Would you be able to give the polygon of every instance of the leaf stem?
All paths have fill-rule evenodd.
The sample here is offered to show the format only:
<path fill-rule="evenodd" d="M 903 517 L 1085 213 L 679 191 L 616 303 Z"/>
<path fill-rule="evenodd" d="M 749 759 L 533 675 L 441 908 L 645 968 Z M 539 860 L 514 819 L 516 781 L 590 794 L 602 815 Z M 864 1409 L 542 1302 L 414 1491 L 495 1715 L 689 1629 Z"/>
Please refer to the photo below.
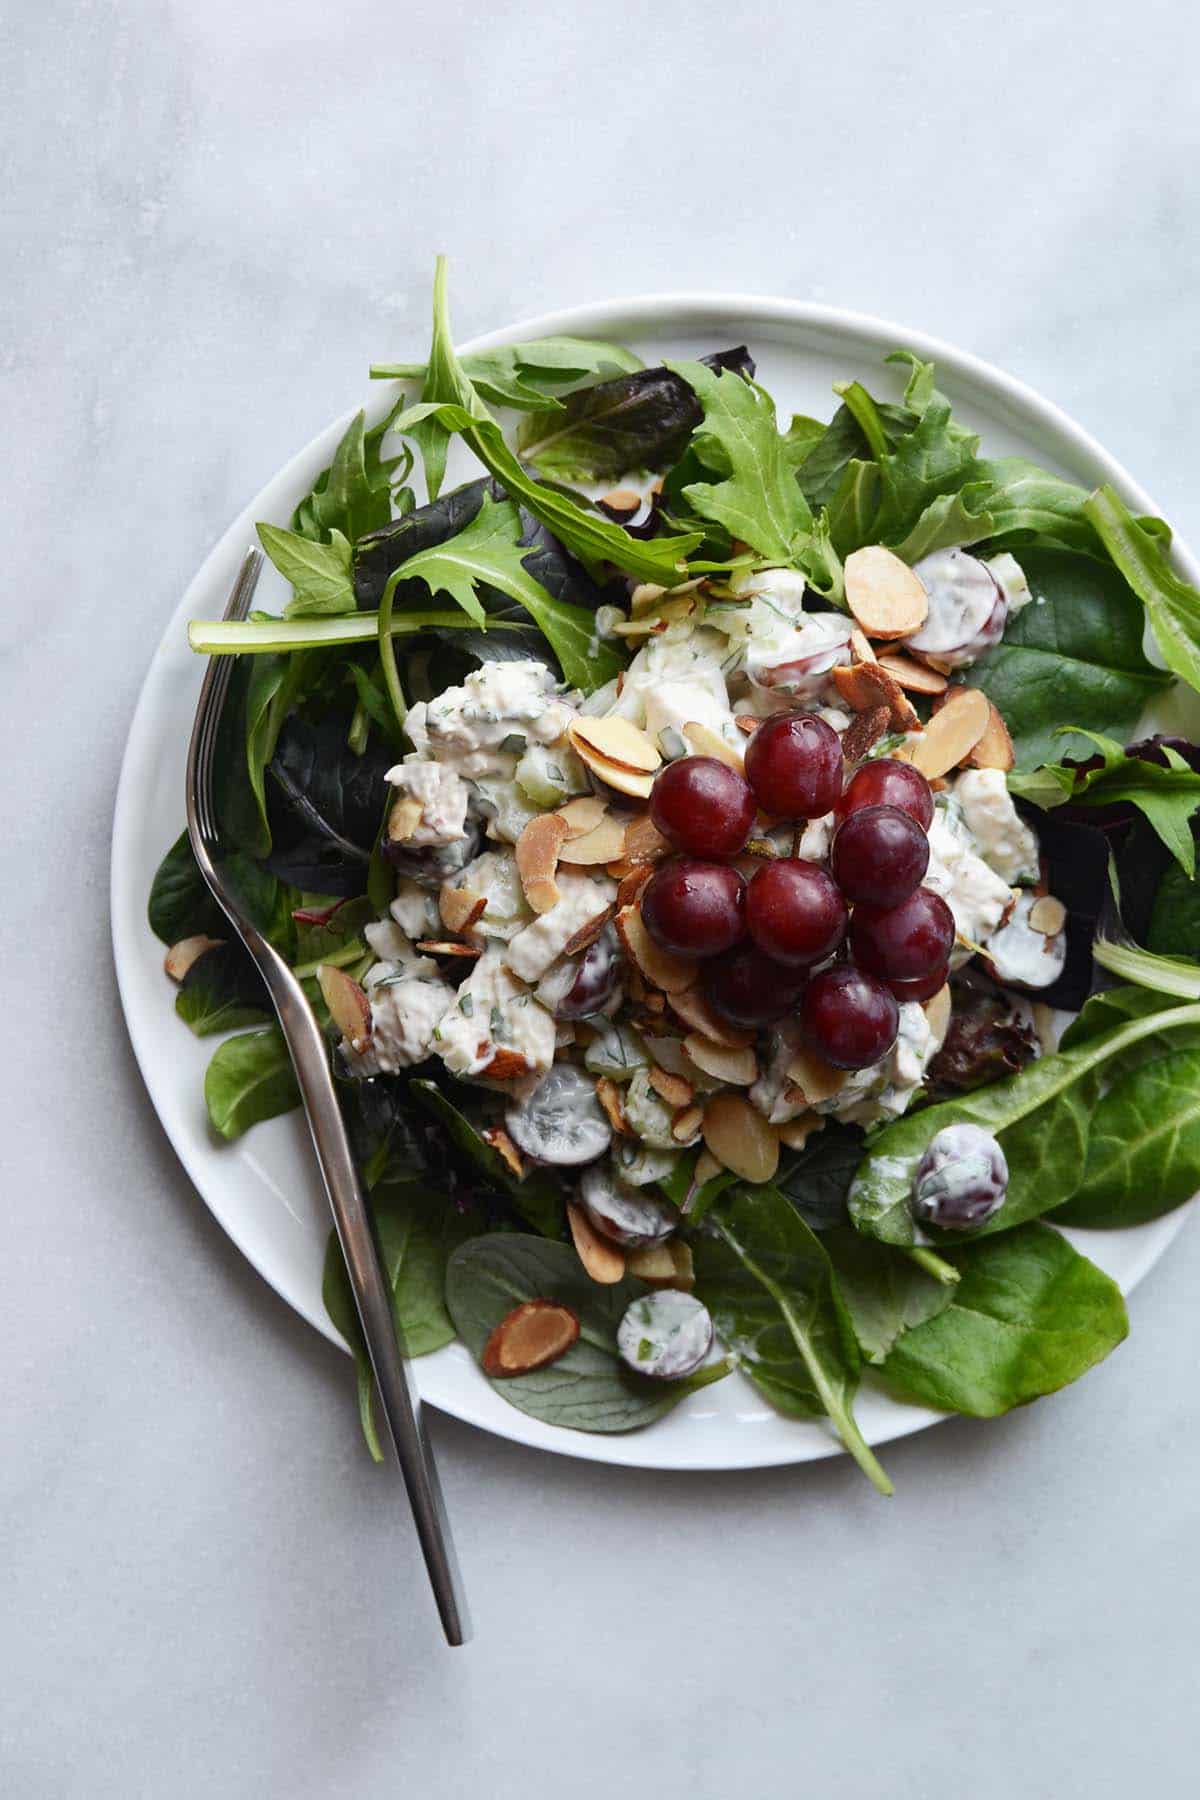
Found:
<path fill-rule="evenodd" d="M 925 1247 L 915 1246 L 904 1246 L 904 1252 L 911 1261 L 943 1285 L 952 1286 L 960 1280 L 960 1272 L 947 1262 Z"/>
<path fill-rule="evenodd" d="M 196 653 L 212 655 L 257 655 L 369 643 L 379 636 L 378 613 L 360 612 L 320 618 L 284 619 L 263 618 L 241 622 L 191 621 L 188 628 L 189 645 Z M 389 628 L 391 635 L 416 634 L 428 629 L 479 629 L 460 609 L 394 613 Z M 525 621 L 494 619 L 486 621 L 486 629 L 536 635 L 537 627 Z"/>
<path fill-rule="evenodd" d="M 380 662 L 389 699 L 398 728 L 403 732 L 407 715 L 407 705 L 400 679 L 392 638 L 394 595 L 397 582 L 394 574 L 387 580 L 381 599 L 377 620 Z"/>

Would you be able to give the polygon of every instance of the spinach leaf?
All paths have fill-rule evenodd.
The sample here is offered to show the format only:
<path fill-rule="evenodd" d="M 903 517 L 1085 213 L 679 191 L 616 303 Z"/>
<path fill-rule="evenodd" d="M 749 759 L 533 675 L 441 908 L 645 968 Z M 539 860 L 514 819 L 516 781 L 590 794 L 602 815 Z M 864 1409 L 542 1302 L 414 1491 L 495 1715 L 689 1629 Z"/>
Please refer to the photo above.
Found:
<path fill-rule="evenodd" d="M 1028 545 L 1086 554 L 1096 559 L 1102 554 L 1099 542 L 1083 511 L 1088 492 L 1019 457 L 977 460 L 971 472 L 971 484 L 980 483 L 986 491 L 982 503 L 991 520 L 992 549 L 1015 548 Z"/>
<path fill-rule="evenodd" d="M 1164 874 L 1155 896 L 1146 938 L 1147 947 L 1152 951 L 1167 956 L 1192 954 L 1200 944 L 1200 882 L 1188 879 L 1178 865 L 1172 864 Z"/>
<path fill-rule="evenodd" d="M 301 1102 L 289 1053 L 279 1027 L 271 1026 L 225 1039 L 216 1049 L 205 1074 L 204 1092 L 209 1118 L 215 1130 L 226 1139 L 235 1139 L 255 1124 L 292 1110 Z"/>
<path fill-rule="evenodd" d="M 520 1411 L 550 1424 L 595 1432 L 622 1432 L 640 1427 L 664 1415 L 689 1394 L 729 1373 L 729 1362 L 708 1365 L 683 1382 L 664 1382 L 636 1374 L 620 1360 L 616 1345 L 616 1330 L 627 1307 L 649 1289 L 629 1276 L 608 1287 L 590 1281 L 571 1246 L 536 1237 L 501 1233 L 475 1238 L 459 1248 L 450 1259 L 446 1280 L 446 1303 L 459 1335 L 478 1361 L 492 1330 L 512 1309 L 532 1299 L 552 1299 L 570 1308 L 580 1320 L 580 1339 L 550 1366 L 518 1377 L 490 1380 L 495 1391 Z"/>
<path fill-rule="evenodd" d="M 315 542 L 294 532 L 261 521 L 256 528 L 263 548 L 272 562 L 293 586 L 293 598 L 284 611 L 287 618 L 343 613 L 353 609 L 355 603 L 351 572 L 351 545 L 339 530 L 332 531 L 330 543 Z"/>
<path fill-rule="evenodd" d="M 261 976 L 240 941 L 221 943 L 207 951 L 192 964 L 184 978 L 176 999 L 176 1012 L 197 1036 L 205 1036 L 257 1024 L 274 1018 L 274 1011 Z"/>
<path fill-rule="evenodd" d="M 445 1304 L 445 1274 L 450 1254 L 479 1228 L 479 1219 L 471 1210 L 458 1210 L 446 1197 L 414 1181 L 389 1181 L 372 1191 L 370 1206 L 382 1266 L 391 1296 L 392 1311 L 404 1355 L 414 1358 L 434 1352 L 453 1340 L 456 1333 Z M 368 1447 L 375 1461 L 382 1460 L 373 1407 L 373 1375 L 337 1235 L 331 1232 L 326 1251 L 322 1294 L 327 1313 L 351 1349 L 356 1364 L 360 1419 Z"/>
<path fill-rule="evenodd" d="M 610 370 L 630 372 L 642 369 L 641 361 L 631 350 L 604 342 L 558 336 L 466 354 L 461 359 L 462 368 L 485 402 L 529 412 L 563 412 L 563 402 L 556 396 L 587 378 Z M 420 362 L 371 365 L 371 379 L 411 379 L 426 376 L 427 365 Z"/>
<path fill-rule="evenodd" d="M 1173 1210 L 1200 1190 L 1200 1051 L 1183 1051 L 1141 1065 L 1116 1083 L 1100 1101 L 1092 1117 L 1083 1179 L 1069 1201 L 1055 1213 L 1055 1223 L 1106 1229 L 1142 1224 Z"/>
<path fill-rule="evenodd" d="M 968 1120 L 997 1135 L 1006 1155 L 1010 1174 L 1007 1196 L 1000 1209 L 972 1235 L 975 1241 L 1052 1210 L 1071 1196 L 1086 1158 L 1089 1118 L 1096 1099 L 1096 1078 L 1147 1038 L 1174 1034 L 1200 1023 L 1200 1003 L 1152 1010 L 1081 1038 L 999 1083 L 913 1113 L 873 1134 L 849 1196 L 849 1212 L 858 1231 L 894 1244 L 912 1245 L 915 1233 L 909 1202 L 915 1168 L 931 1138 L 947 1125 Z"/>
<path fill-rule="evenodd" d="M 301 889 L 335 897 L 351 897 L 365 892 L 371 852 L 388 793 L 386 774 L 395 757 L 390 746 L 371 744 L 358 756 L 347 746 L 347 719 L 329 713 L 315 723 L 294 714 L 283 727 L 269 769 L 268 805 L 273 844 L 266 866 L 281 879 Z"/>
<path fill-rule="evenodd" d="M 1125 740 L 1149 700 L 1169 683 L 1169 677 L 1151 666 L 1142 652 L 1143 618 L 1137 600 L 1118 571 L 1090 559 L 1051 551 L 1032 551 L 1020 558 L 1036 600 L 1009 622 L 1002 642 L 979 659 L 972 669 L 972 684 L 982 689 L 1002 713 L 1011 733 L 1019 769 L 1027 769 L 1049 760 L 1063 749 L 1057 733 L 1064 719 L 1085 719 L 1091 728 Z"/>
<path fill-rule="evenodd" d="M 746 1374 L 777 1408 L 799 1418 L 827 1415 L 850 1454 L 881 1493 L 890 1494 L 892 1485 L 861 1435 L 851 1408 L 861 1366 L 856 1336 L 826 1248 L 776 1188 L 741 1186 L 719 1200 L 709 1213 L 704 1229 L 691 1235 L 698 1293 L 709 1308 L 721 1339 L 736 1353 Z"/>
<path fill-rule="evenodd" d="M 497 502 L 485 495 L 477 515 L 456 537 L 410 557 L 389 578 L 384 595 L 384 606 L 399 583 L 420 579 L 434 595 L 447 591 L 476 624 L 483 624 L 486 616 L 476 591 L 481 584 L 501 591 L 527 610 L 550 644 L 568 682 L 589 692 L 613 678 L 624 665 L 619 655 L 597 637 L 594 614 L 554 598 L 531 574 L 527 565 L 538 553 L 522 555 L 520 518 L 512 501 Z"/>
<path fill-rule="evenodd" d="M 832 1261 L 838 1286 L 848 1308 L 863 1357 L 876 1366 L 884 1361 L 900 1334 L 939 1314 L 953 1301 L 955 1283 L 939 1281 L 916 1264 L 903 1251 L 865 1237 L 846 1226 L 838 1226 L 821 1239 Z"/>
<path fill-rule="evenodd" d="M 452 1150 L 460 1160 L 482 1177 L 487 1185 L 508 1196 L 514 1210 L 539 1233 L 549 1238 L 560 1238 L 564 1227 L 563 1192 L 561 1185 L 552 1175 L 542 1171 L 529 1171 L 522 1180 L 514 1176 L 496 1150 L 484 1140 L 477 1125 L 462 1112 L 433 1081 L 414 1080 L 409 1083 L 412 1095 L 442 1126 Z"/>
<path fill-rule="evenodd" d="M 381 443 L 391 425 L 389 420 L 366 432 L 364 413 L 360 410 L 349 424 L 329 467 L 319 476 L 310 494 L 297 506 L 292 521 L 293 532 L 318 543 L 337 530 L 353 544 L 364 534 L 386 524 L 391 517 L 393 488 L 403 482 L 411 466 L 411 455 L 406 453 L 386 459 L 381 456 Z"/>
<path fill-rule="evenodd" d="M 1076 725 L 1058 728 L 1090 741 L 1100 753 L 1099 766 L 1048 764 L 1031 773 L 1011 772 L 1007 781 L 1011 791 L 1041 807 L 1050 808 L 1067 803 L 1087 808 L 1127 803 L 1139 808 L 1189 879 L 1196 874 L 1196 850 L 1190 820 L 1200 805 L 1200 777 L 1170 745 L 1161 746 L 1163 764 L 1128 754 L 1120 744 L 1104 735 Z"/>
<path fill-rule="evenodd" d="M 1200 691 L 1200 593 L 1172 570 L 1159 539 L 1129 512 L 1111 486 L 1102 486 L 1086 501 L 1085 512 L 1120 573 L 1143 604 L 1161 654 L 1168 667 L 1192 688 Z"/>
<path fill-rule="evenodd" d="M 699 534 L 639 540 L 561 491 L 532 480 L 514 454 L 458 363 L 450 334 L 446 294 L 445 258 L 438 258 L 434 286 L 434 332 L 422 402 L 397 418 L 394 429 L 411 434 L 417 429 L 429 476 L 432 442 L 440 437 L 441 448 L 432 450 L 436 475 L 438 455 L 444 468 L 446 434 L 461 433 L 480 460 L 514 500 L 519 501 L 589 568 L 608 561 L 643 580 L 674 586 L 687 575 L 682 560 L 700 541 Z M 429 488 L 436 498 L 437 485 Z"/>
<path fill-rule="evenodd" d="M 888 1387 L 905 1400 L 979 1417 L 992 1417 L 1066 1386 L 1107 1355 L 1128 1335 L 1126 1308 L 1117 1285 L 1048 1226 L 1029 1223 L 1003 1237 L 946 1253 L 962 1277 L 950 1291 L 950 1304 L 932 1318 L 903 1333 L 883 1363 L 881 1373 Z"/>
<path fill-rule="evenodd" d="M 364 925 L 375 922 L 377 914 L 366 894 L 330 902 L 319 896 L 305 896 L 303 905 L 292 913 L 295 930 L 295 961 L 301 965 L 315 964 L 326 959 L 361 938 Z"/>
<path fill-rule="evenodd" d="M 657 366 L 589 387 L 568 397 L 554 419 L 530 419 L 523 424 L 518 435 L 518 450 L 545 475 L 561 481 L 584 479 L 612 480 L 631 470 L 664 469 L 681 454 L 694 427 L 701 421 L 701 410 L 688 384 L 667 366 Z M 752 378 L 755 366 L 744 346 L 700 359 L 710 370 L 727 369 Z"/>
<path fill-rule="evenodd" d="M 147 916 L 151 931 L 168 947 L 185 938 L 198 935 L 220 936 L 229 931 L 228 922 L 205 882 L 192 851 L 188 834 L 185 829 L 165 854 L 154 876 L 148 901 Z"/>
<path fill-rule="evenodd" d="M 855 1127 L 830 1119 L 820 1132 L 813 1134 L 801 1150 L 794 1152 L 784 1151 L 774 1184 L 791 1202 L 807 1225 L 819 1233 L 847 1222 L 846 1199 L 856 1171 L 865 1154 L 862 1131 Z"/>

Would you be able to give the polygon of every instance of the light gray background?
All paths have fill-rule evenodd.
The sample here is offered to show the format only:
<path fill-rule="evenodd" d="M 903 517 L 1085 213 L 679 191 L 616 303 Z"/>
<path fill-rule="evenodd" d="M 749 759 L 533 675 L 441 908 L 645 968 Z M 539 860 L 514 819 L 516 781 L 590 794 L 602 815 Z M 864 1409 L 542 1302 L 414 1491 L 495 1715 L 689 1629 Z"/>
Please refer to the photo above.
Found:
<path fill-rule="evenodd" d="M 1181 3 L 795 5 L 721 9 L 673 0 L 506 4 L 210 0 L 171 4 L 6 0 L 0 62 L 5 567 L 1 673 L 6 1238 L 1 1308 L 0 1789 L 19 1800 L 58 1796 L 600 1796 L 630 1785 L 668 1800 L 739 1796 L 1039 1798 L 1190 1792 L 1195 1770 L 1200 1233 L 1192 1226 L 1135 1298 L 1129 1344 L 1068 1394 L 997 1424 L 955 1423 L 887 1451 L 898 1496 L 885 1505 L 847 1464 L 725 1478 L 649 1476 L 537 1456 L 442 1420 L 434 1428 L 479 1633 L 465 1653 L 440 1648 L 394 1482 L 361 1454 L 345 1362 L 287 1311 L 221 1236 L 173 1158 L 140 1085 L 116 1005 L 106 905 L 110 812 L 127 720 L 161 624 L 216 535 L 273 470 L 356 394 L 367 358 L 422 349 L 434 250 L 451 252 L 459 336 L 577 300 L 669 287 L 741 288 L 848 304 L 943 334 L 1036 384 L 1101 436 L 1196 541 L 1197 249 L 1195 29 Z"/>

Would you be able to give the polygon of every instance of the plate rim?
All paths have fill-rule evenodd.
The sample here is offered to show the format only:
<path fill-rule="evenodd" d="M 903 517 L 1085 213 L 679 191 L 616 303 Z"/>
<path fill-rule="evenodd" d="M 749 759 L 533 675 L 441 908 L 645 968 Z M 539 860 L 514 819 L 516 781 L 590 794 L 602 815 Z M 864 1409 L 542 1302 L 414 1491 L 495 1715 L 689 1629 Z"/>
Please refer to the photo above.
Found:
<path fill-rule="evenodd" d="M 1153 499 L 1117 458 L 1057 403 L 980 356 L 926 331 L 909 328 L 870 313 L 823 303 L 723 290 L 690 289 L 640 294 L 581 303 L 520 319 L 461 343 L 462 354 L 538 337 L 569 334 L 596 337 L 711 328 L 717 313 L 745 325 L 748 338 L 758 326 L 776 327 L 793 341 L 802 332 L 855 339 L 861 349 L 909 348 L 970 384 L 980 398 L 994 403 L 1094 467 L 1135 509 L 1157 513 Z M 171 1086 L 169 1075 L 161 1075 L 131 991 L 133 959 L 136 953 L 134 918 L 145 933 L 145 894 L 131 895 L 132 869 L 120 853 L 136 801 L 137 748 L 147 733 L 156 698 L 155 667 L 213 579 L 217 567 L 240 552 L 259 512 L 259 499 L 269 488 L 291 485 L 334 433 L 342 431 L 355 409 L 349 409 L 322 428 L 280 467 L 217 538 L 198 566 L 154 647 L 130 719 L 115 796 L 109 890 L 111 933 L 118 991 L 131 1047 L 156 1115 L 175 1153 L 208 1210 L 247 1261 L 288 1306 L 345 1354 L 349 1349 L 336 1331 L 255 1248 L 235 1209 L 221 1207 L 219 1193 L 210 1195 L 202 1158 L 172 1130 L 159 1096 Z M 765 1452 L 711 1461 L 705 1452 L 669 1458 L 621 1453 L 654 1439 L 653 1431 L 594 1435 L 545 1424 L 510 1407 L 501 1421 L 466 1400 L 450 1405 L 442 1399 L 427 1402 L 474 1426 L 532 1449 L 619 1466 L 685 1472 L 732 1472 L 797 1464 L 845 1453 L 839 1440 L 797 1433 L 796 1444 Z M 1193 1200 L 1158 1222 L 1161 1234 L 1146 1246 L 1122 1285 L 1131 1292 L 1168 1249 L 1194 1205 Z M 873 1445 L 889 1443 L 956 1416 L 931 1409 L 898 1405 L 895 1419 L 868 1435 Z M 1200 564 L 1181 535 L 1172 539 L 1172 561 L 1200 585 Z M 462 1348 L 457 1343 L 414 1363 L 414 1372 L 439 1364 Z"/>

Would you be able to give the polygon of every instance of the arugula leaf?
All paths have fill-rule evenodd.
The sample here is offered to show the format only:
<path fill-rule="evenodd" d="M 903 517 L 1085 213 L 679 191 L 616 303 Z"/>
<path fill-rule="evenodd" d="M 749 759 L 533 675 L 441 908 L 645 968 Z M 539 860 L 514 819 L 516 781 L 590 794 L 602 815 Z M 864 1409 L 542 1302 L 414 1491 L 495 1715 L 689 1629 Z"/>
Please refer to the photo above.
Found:
<path fill-rule="evenodd" d="M 391 425 L 388 419 L 367 433 L 364 413 L 360 410 L 349 424 L 329 467 L 319 476 L 312 491 L 295 509 L 291 529 L 307 539 L 320 542 L 336 529 L 353 543 L 363 534 L 386 524 L 391 519 L 393 491 L 406 477 L 413 462 L 409 451 L 384 460 L 380 446 Z"/>
<path fill-rule="evenodd" d="M 205 1074 L 204 1090 L 209 1119 L 216 1131 L 226 1139 L 235 1139 L 255 1124 L 288 1112 L 300 1105 L 300 1097 L 290 1056 L 279 1026 L 271 1026 L 223 1040 L 215 1052 Z"/>
<path fill-rule="evenodd" d="M 1121 744 L 1103 734 L 1077 726 L 1063 726 L 1059 731 L 1085 738 L 1097 748 L 1103 760 L 1100 768 L 1080 768 L 1059 763 L 1046 765 L 1031 773 L 1009 772 L 1009 790 L 1045 809 L 1067 803 L 1074 806 L 1097 807 L 1126 802 L 1139 808 L 1189 878 L 1196 872 L 1196 848 L 1189 820 L 1200 806 L 1200 777 L 1170 745 L 1161 747 L 1168 766 L 1127 754 Z"/>
<path fill-rule="evenodd" d="M 1143 604 L 1162 657 L 1170 669 L 1192 688 L 1200 692 L 1200 593 L 1171 569 L 1159 540 L 1130 513 L 1111 486 L 1104 485 L 1092 494 L 1083 508 L 1114 563 Z"/>
<path fill-rule="evenodd" d="M 783 454 L 792 468 L 798 472 L 825 436 L 828 428 L 823 422 L 802 414 L 793 414 L 787 431 L 781 435 Z"/>
<path fill-rule="evenodd" d="M 714 1204 L 703 1230 L 691 1236 L 698 1292 L 712 1314 L 720 1338 L 737 1354 L 744 1372 L 779 1410 L 797 1417 L 828 1416 L 848 1451 L 881 1494 L 891 1494 L 891 1483 L 859 1431 L 851 1406 L 861 1370 L 857 1341 L 826 1250 L 786 1197 L 773 1187 L 740 1187 Z"/>
<path fill-rule="evenodd" d="M 1200 1003 L 1154 1010 L 1112 1025 L 1085 1038 L 1064 1039 L 1064 1048 L 1035 1062 L 1005 1080 L 908 1115 L 873 1134 L 849 1195 L 850 1216 L 858 1231 L 892 1244 L 911 1245 L 917 1240 L 909 1203 L 916 1166 L 933 1136 L 946 1126 L 968 1120 L 997 1135 L 1007 1158 L 1010 1174 L 1007 1197 L 996 1213 L 972 1235 L 975 1241 L 1051 1211 L 1071 1196 L 1086 1156 L 1088 1123 L 1096 1097 L 1096 1076 L 1147 1038 L 1176 1033 L 1200 1023 Z"/>
<path fill-rule="evenodd" d="M 547 1423 L 573 1429 L 609 1433 L 633 1430 L 661 1417 L 691 1393 L 730 1373 L 729 1361 L 708 1365 L 686 1380 L 667 1382 L 636 1374 L 621 1361 L 616 1346 L 616 1330 L 627 1307 L 649 1291 L 644 1283 L 627 1276 L 614 1285 L 600 1286 L 586 1275 L 572 1246 L 542 1238 L 505 1233 L 474 1238 L 455 1251 L 446 1270 L 446 1303 L 462 1340 L 478 1361 L 492 1329 L 515 1307 L 533 1299 L 552 1299 L 570 1308 L 581 1323 L 578 1341 L 552 1364 L 524 1375 L 490 1381 L 496 1393 L 520 1411 Z"/>
<path fill-rule="evenodd" d="M 931 1318 L 902 1334 L 881 1367 L 887 1386 L 905 1400 L 978 1417 L 993 1417 L 1068 1385 L 1109 1354 L 1128 1335 L 1128 1317 L 1118 1286 L 1048 1225 L 1029 1224 L 998 1239 L 946 1252 L 962 1278 L 950 1291 L 950 1304 Z"/>
<path fill-rule="evenodd" d="M 1055 1212 L 1055 1223 L 1109 1230 L 1142 1224 L 1171 1211 L 1191 1198 L 1200 1188 L 1200 1053 L 1192 1049 L 1146 1062 L 1116 1082 L 1101 1099 L 1092 1117 L 1082 1181 L 1066 1204 Z"/>
<path fill-rule="evenodd" d="M 329 544 L 313 541 L 296 533 L 261 521 L 256 528 L 263 547 L 272 562 L 293 586 L 294 597 L 285 609 L 285 618 L 335 614 L 354 610 L 355 603 L 351 571 L 351 545 L 340 530 L 333 530 Z"/>
<path fill-rule="evenodd" d="M 1008 622 L 1003 641 L 981 657 L 971 671 L 972 684 L 982 689 L 1002 713 L 1012 737 L 1018 766 L 1024 770 L 1053 759 L 1063 748 L 1058 732 L 1064 718 L 1085 718 L 1092 729 L 1126 739 L 1149 701 L 1169 683 L 1170 677 L 1152 666 L 1142 652 L 1143 616 L 1135 596 L 1117 570 L 1082 556 L 1039 550 L 1024 553 L 1020 559 L 1035 599 Z"/>
<path fill-rule="evenodd" d="M 990 536 L 996 549 L 1026 545 L 1084 553 L 1096 558 L 1102 550 L 1082 509 L 1088 492 L 1019 457 L 977 460 L 971 472 L 971 484 L 980 483 L 987 491 L 981 502 L 991 520 Z"/>
<path fill-rule="evenodd" d="M 715 522 L 774 562 L 793 563 L 812 524 L 812 515 L 795 478 L 779 432 L 773 402 L 764 389 L 732 372 L 715 373 L 699 362 L 666 360 L 665 366 L 688 384 L 700 403 L 704 417 L 692 434 L 691 447 L 707 469 L 723 476 L 724 480 L 692 482 L 683 489 L 684 498 L 701 517 Z"/>
<path fill-rule="evenodd" d="M 880 506 L 873 525 L 877 542 L 889 543 L 903 540 L 929 505 L 946 492 L 955 492 L 971 479 L 979 439 L 953 423 L 950 402 L 932 386 L 933 368 L 904 351 L 890 355 L 888 362 L 909 362 L 911 373 L 904 404 L 920 412 L 916 425 L 887 455 L 877 458 L 880 474 Z"/>
<path fill-rule="evenodd" d="M 399 583 L 420 579 L 434 595 L 447 591 L 476 625 L 484 625 L 487 617 L 475 590 L 481 585 L 497 588 L 528 611 L 550 644 L 569 683 L 589 693 L 614 677 L 624 665 L 614 648 L 598 639 L 594 615 L 552 597 L 527 571 L 531 553 L 520 546 L 521 527 L 517 507 L 510 501 L 495 501 L 486 496 L 475 518 L 459 535 L 411 557 L 390 575 L 384 594 L 385 606 Z"/>
<path fill-rule="evenodd" d="M 852 462 L 862 463 L 870 448 L 858 419 L 843 400 L 820 437 L 809 448 L 797 471 L 802 491 L 813 508 L 832 504 Z M 916 423 L 916 415 L 905 407 L 874 401 L 874 414 L 890 451 Z"/>
<path fill-rule="evenodd" d="M 491 404 L 532 412 L 563 412 L 563 405 L 557 394 L 607 370 L 630 372 L 642 369 L 641 360 L 630 350 L 605 342 L 558 336 L 466 354 L 461 357 L 462 368 L 484 400 Z M 408 380 L 427 375 L 426 363 L 392 363 L 371 365 L 370 378 Z"/>

